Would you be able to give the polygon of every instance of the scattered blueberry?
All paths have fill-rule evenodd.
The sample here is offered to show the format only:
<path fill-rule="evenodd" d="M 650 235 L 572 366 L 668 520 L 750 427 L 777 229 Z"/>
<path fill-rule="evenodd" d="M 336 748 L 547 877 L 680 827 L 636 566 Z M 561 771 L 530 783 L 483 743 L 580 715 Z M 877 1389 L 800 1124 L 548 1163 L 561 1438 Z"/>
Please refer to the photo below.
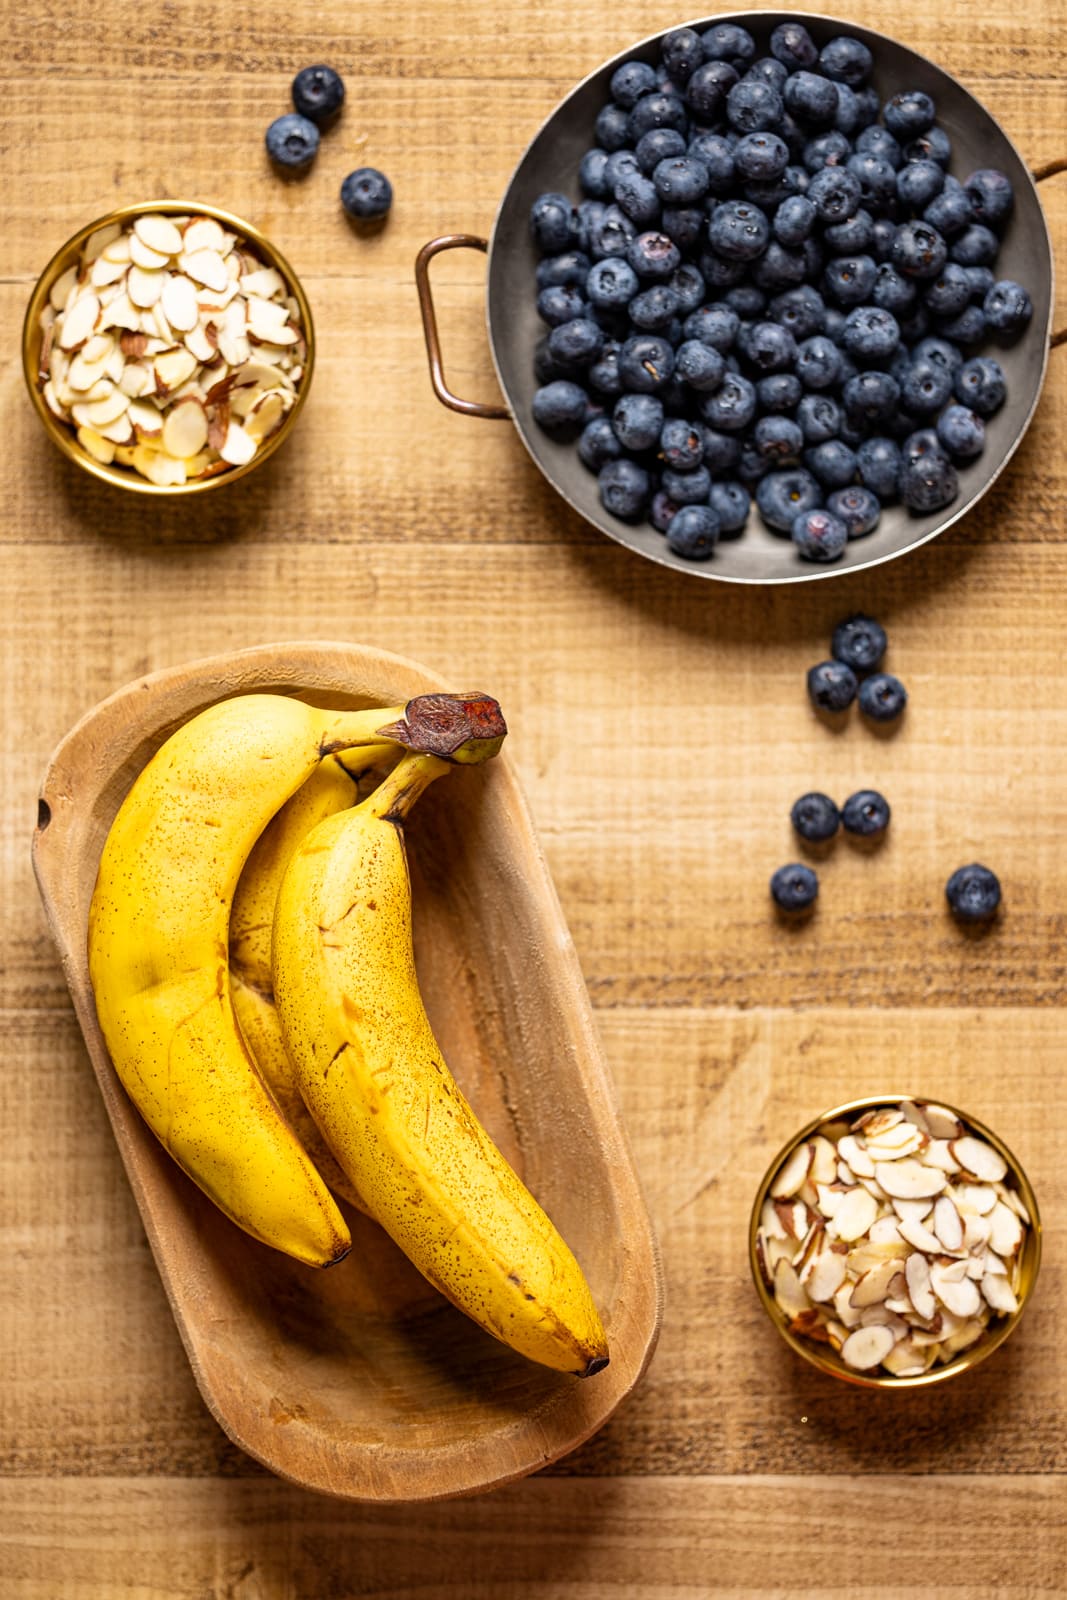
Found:
<path fill-rule="evenodd" d="M 265 139 L 268 155 L 276 165 L 288 171 L 295 172 L 306 170 L 314 159 L 319 147 L 320 133 L 316 124 L 303 115 L 287 113 L 274 120 L 267 129 Z"/>
<path fill-rule="evenodd" d="M 966 923 L 986 922 L 994 916 L 1001 901 L 1001 887 L 996 874 L 981 864 L 975 863 L 956 869 L 947 881 L 945 893 L 952 914 L 959 920 Z"/>
<path fill-rule="evenodd" d="M 854 673 L 867 673 L 876 668 L 884 656 L 888 642 L 884 628 L 875 620 L 861 613 L 857 613 L 845 619 L 834 628 L 831 643 L 831 650 L 833 658 L 851 668 Z"/>
<path fill-rule="evenodd" d="M 858 686 L 857 678 L 851 667 L 837 660 L 828 660 L 812 667 L 807 674 L 807 685 L 809 697 L 817 708 L 833 712 L 845 711 L 856 697 Z"/>
<path fill-rule="evenodd" d="M 344 82 L 335 70 L 325 65 L 315 65 L 303 69 L 297 74 L 292 83 L 292 98 L 296 112 L 320 126 L 325 125 L 340 112 L 345 96 Z"/>
<path fill-rule="evenodd" d="M 879 792 L 872 790 L 861 790 L 849 797 L 841 809 L 842 822 L 845 830 L 854 835 L 871 838 L 884 834 L 890 821 L 891 813 L 889 804 Z"/>
<path fill-rule="evenodd" d="M 893 675 L 879 671 L 864 679 L 859 688 L 858 698 L 861 711 L 873 721 L 885 723 L 897 720 L 903 713 L 908 697 L 903 684 Z"/>
<path fill-rule="evenodd" d="M 832 799 L 820 792 L 811 792 L 800 797 L 793 805 L 790 815 L 793 828 L 805 840 L 815 843 L 826 842 L 837 833 L 841 822 L 840 811 Z"/>
<path fill-rule="evenodd" d="M 809 909 L 814 903 L 818 894 L 818 879 L 814 869 L 798 862 L 778 868 L 770 879 L 770 892 L 777 906 L 785 912 L 799 912 Z"/>

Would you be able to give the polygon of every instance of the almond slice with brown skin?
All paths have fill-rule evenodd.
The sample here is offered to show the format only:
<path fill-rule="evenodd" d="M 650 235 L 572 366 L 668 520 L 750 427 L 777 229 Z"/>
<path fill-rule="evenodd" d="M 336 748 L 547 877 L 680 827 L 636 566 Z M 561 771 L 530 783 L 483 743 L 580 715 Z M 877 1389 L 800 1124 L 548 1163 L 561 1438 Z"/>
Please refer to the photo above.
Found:
<path fill-rule="evenodd" d="M 895 1342 L 894 1335 L 888 1326 L 873 1325 L 856 1329 L 850 1333 L 842 1346 L 841 1353 L 842 1361 L 855 1370 L 867 1371 L 879 1366 L 892 1349 Z"/>
<path fill-rule="evenodd" d="M 987 1215 L 993 1210 L 998 1202 L 998 1197 L 994 1188 L 989 1185 L 962 1183 L 953 1185 L 953 1195 L 958 1208 L 961 1212 L 972 1212 L 978 1215 Z"/>
<path fill-rule="evenodd" d="M 878 1202 L 864 1187 L 857 1187 L 846 1194 L 836 1212 L 833 1222 L 833 1230 L 840 1239 L 850 1242 L 864 1237 L 878 1215 Z"/>
<path fill-rule="evenodd" d="M 1023 1230 L 1020 1219 L 1003 1201 L 999 1199 L 989 1214 L 990 1233 L 987 1240 L 999 1257 L 1011 1258 L 1021 1247 Z"/>
<path fill-rule="evenodd" d="M 952 1140 L 950 1146 L 953 1156 L 963 1169 L 981 1183 L 995 1183 L 1004 1179 L 1007 1172 L 1007 1163 L 997 1150 L 980 1139 L 968 1135 Z"/>
<path fill-rule="evenodd" d="M 945 1188 L 946 1175 L 924 1165 L 914 1158 L 905 1158 L 900 1160 L 875 1163 L 875 1178 L 882 1189 L 892 1198 L 911 1199 L 926 1198 L 935 1195 Z"/>
<path fill-rule="evenodd" d="M 104 465 L 109 465 L 114 459 L 116 445 L 112 442 L 107 440 L 87 426 L 80 426 L 77 430 L 77 438 L 83 449 L 95 460 Z"/>
<path fill-rule="evenodd" d="M 83 345 L 96 330 L 101 314 L 101 306 L 98 297 L 90 291 L 82 294 L 64 314 L 58 337 L 59 346 L 66 350 L 74 350 Z"/>
<path fill-rule="evenodd" d="M 906 1219 L 902 1219 L 899 1225 L 900 1234 L 915 1250 L 937 1255 L 943 1247 L 943 1241 L 923 1224 Z"/>
<path fill-rule="evenodd" d="M 54 281 L 49 292 L 49 304 L 57 313 L 63 311 L 71 292 L 77 283 L 78 279 L 78 270 L 76 264 L 68 268 Z"/>
<path fill-rule="evenodd" d="M 953 1140 L 963 1134 L 963 1129 L 959 1121 L 952 1112 L 941 1106 L 929 1103 L 923 1103 L 921 1109 L 933 1139 Z"/>
<path fill-rule="evenodd" d="M 978 1311 L 981 1299 L 977 1284 L 965 1275 L 966 1263 L 954 1262 L 947 1268 L 938 1261 L 930 1265 L 930 1286 L 940 1302 L 957 1317 L 970 1318 Z M 955 1268 L 964 1267 L 964 1277 L 956 1279 Z"/>
<path fill-rule="evenodd" d="M 837 1148 L 839 1157 L 847 1163 L 851 1171 L 857 1177 L 873 1178 L 875 1174 L 873 1160 L 855 1137 L 847 1134 L 839 1142 Z"/>
<path fill-rule="evenodd" d="M 222 459 L 235 466 L 243 465 L 252 460 L 257 450 L 256 441 L 250 437 L 239 424 L 231 420 L 224 440 L 219 452 Z"/>
<path fill-rule="evenodd" d="M 768 1189 L 773 1198 L 787 1198 L 795 1195 L 807 1177 L 812 1161 L 812 1146 L 808 1143 L 803 1143 L 797 1147 L 783 1163 Z M 242 381 L 241 372 L 237 373 L 236 380 L 239 385 Z M 251 379 L 253 383 L 259 379 Z"/>
<path fill-rule="evenodd" d="M 832 1184 L 836 1178 L 837 1160 L 835 1148 L 829 1139 L 821 1135 L 817 1135 L 810 1141 L 812 1148 L 812 1158 L 809 1171 L 811 1180 L 816 1184 Z"/>
<path fill-rule="evenodd" d="M 780 1260 L 776 1266 L 774 1276 L 774 1293 L 776 1302 L 784 1314 L 790 1318 L 795 1318 L 810 1308 L 810 1302 L 800 1282 L 799 1276 L 788 1261 Z"/>
<path fill-rule="evenodd" d="M 817 1303 L 831 1301 L 839 1288 L 844 1284 L 846 1273 L 846 1259 L 827 1247 L 812 1255 L 800 1274 L 801 1281 L 811 1299 Z"/>
<path fill-rule="evenodd" d="M 855 1285 L 850 1296 L 850 1303 L 855 1308 L 860 1309 L 883 1303 L 889 1293 L 889 1285 L 900 1272 L 900 1262 L 894 1259 L 884 1261 L 864 1274 Z"/>
<path fill-rule="evenodd" d="M 926 1255 L 918 1250 L 907 1258 L 905 1265 L 905 1277 L 908 1294 L 915 1311 L 924 1322 L 930 1322 L 934 1319 L 937 1309 L 936 1303 L 930 1284 L 930 1266 Z"/>
<path fill-rule="evenodd" d="M 990 1308 L 997 1313 L 1010 1315 L 1019 1310 L 1019 1302 L 1006 1277 L 988 1274 L 980 1279 L 980 1289 Z"/>
<path fill-rule="evenodd" d="M 952 1154 L 949 1140 L 932 1139 L 922 1152 L 921 1158 L 922 1164 L 944 1172 L 950 1175 L 957 1175 L 960 1170 L 959 1165 Z"/>
<path fill-rule="evenodd" d="M 156 270 L 166 267 L 170 259 L 170 254 L 157 251 L 148 246 L 137 234 L 133 233 L 130 238 L 129 251 L 129 259 L 131 264 L 148 270 Z"/>
<path fill-rule="evenodd" d="M 155 357 L 153 364 L 158 390 L 162 395 L 173 391 L 193 376 L 197 366 L 196 360 L 184 346 L 178 346 Z"/>
<path fill-rule="evenodd" d="M 158 409 L 147 401 L 139 399 L 131 399 L 128 416 L 139 438 L 160 440 L 162 433 L 162 416 Z"/>
<path fill-rule="evenodd" d="M 946 1251 L 953 1252 L 963 1248 L 963 1221 L 950 1195 L 942 1195 L 935 1204 L 932 1221 L 932 1228 Z"/>
<path fill-rule="evenodd" d="M 198 398 L 186 398 L 169 408 L 164 420 L 162 434 L 162 443 L 168 454 L 178 459 L 187 459 L 198 454 L 206 445 L 208 437 L 208 421 L 203 404 Z"/>
<path fill-rule="evenodd" d="M 166 217 L 155 213 L 140 216 L 134 220 L 133 231 L 142 244 L 149 249 L 166 258 L 176 255 L 181 251 L 183 243 L 182 235 L 177 225 Z"/>
<path fill-rule="evenodd" d="M 161 295 L 161 305 L 170 327 L 176 332 L 187 334 L 198 327 L 199 313 L 196 288 L 191 279 L 181 274 L 168 274 Z"/>
<path fill-rule="evenodd" d="M 220 293 L 226 290 L 231 281 L 223 258 L 218 251 L 210 248 L 190 251 L 183 250 L 179 258 L 179 265 L 182 271 L 197 282 L 212 291 Z"/>

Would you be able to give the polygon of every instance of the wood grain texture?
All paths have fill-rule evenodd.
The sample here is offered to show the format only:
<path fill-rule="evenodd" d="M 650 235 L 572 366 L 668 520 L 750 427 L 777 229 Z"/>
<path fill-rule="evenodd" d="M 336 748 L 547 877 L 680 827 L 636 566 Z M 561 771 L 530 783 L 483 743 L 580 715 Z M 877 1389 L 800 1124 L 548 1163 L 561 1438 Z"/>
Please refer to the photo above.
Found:
<path fill-rule="evenodd" d="M 1063 1046 L 1067 704 L 1067 351 L 1055 349 L 1036 422 L 1010 468 L 976 512 L 934 545 L 865 577 L 755 595 L 679 579 L 606 544 L 555 500 L 506 424 L 480 424 L 442 411 L 429 392 L 411 268 L 419 245 L 454 227 L 485 232 L 524 144 L 571 84 L 631 40 L 683 19 L 669 0 L 551 0 L 499 14 L 480 0 L 323 0 L 206 19 L 189 0 L 138 11 L 111 0 L 0 4 L 5 27 L 0 258 L 0 426 L 6 449 L 0 533 L 0 716 L 6 737 L 0 772 L 0 1132 L 6 1163 L 0 1338 L 0 1573 L 13 1600 L 286 1600 L 427 1594 L 474 1600 L 693 1600 L 705 1596 L 1030 1596 L 1063 1593 L 1067 1379 L 1060 1335 L 1067 1197 Z M 119 1161 L 34 888 L 28 855 L 39 782 L 52 747 L 90 704 L 137 675 L 228 647 L 298 637 L 354 640 L 412 655 L 443 676 L 479 682 L 504 702 L 516 761 L 581 960 L 665 1259 L 668 1316 L 644 1383 L 600 1435 L 545 1474 L 483 1500 L 412 1513 L 347 1510 L 279 1483 L 231 1445 L 201 1405 Z M 31 284 L 53 250 L 86 218 L 147 194 L 184 192 L 231 207 L 268 230 L 301 273 L 320 327 L 320 365 L 301 429 L 264 471 L 208 506 L 144 509 L 72 473 L 44 439 L 20 387 L 18 328 Z M 1034 1302 L 1006 1350 L 966 1380 L 892 1407 L 839 1388 L 796 1362 L 763 1318 L 747 1279 L 744 1227 L 752 1188 L 788 1133 L 820 1108 L 889 1083 L 945 1095 L 990 1121 L 1022 1158 L 1042 1200 L 1048 1248 Z M 1001 121 L 1033 169 L 1066 157 L 1067 5 L 900 0 L 890 17 L 845 0 L 834 13 L 893 32 L 958 76 Z M 766 877 L 795 851 L 786 816 L 794 795 L 816 784 L 839 796 L 872 782 L 895 807 L 891 841 L 870 858 L 841 845 L 824 864 L 818 917 L 795 936 L 768 915 Z M 834 733 L 810 716 L 802 682 L 839 616 L 856 607 L 881 615 L 912 697 L 905 728 L 883 741 L 856 724 Z M 350 101 L 307 180 L 284 185 L 268 172 L 260 138 L 299 66 L 324 58 L 345 72 Z M 461 394 L 496 396 L 484 332 L 482 262 L 471 255 L 434 266 L 447 373 Z M 995 866 L 1006 885 L 1005 917 L 986 941 L 962 939 L 941 911 L 947 872 L 974 856 Z M 385 231 L 357 239 L 335 204 L 341 177 L 366 161 L 390 172 L 398 199 Z M 1067 326 L 1067 171 L 1041 184 L 1059 263 L 1057 327 Z M 948 1528 L 969 1557 L 932 1577 Z M 830 1525 L 845 1553 L 844 1568 L 817 1564 Z"/>

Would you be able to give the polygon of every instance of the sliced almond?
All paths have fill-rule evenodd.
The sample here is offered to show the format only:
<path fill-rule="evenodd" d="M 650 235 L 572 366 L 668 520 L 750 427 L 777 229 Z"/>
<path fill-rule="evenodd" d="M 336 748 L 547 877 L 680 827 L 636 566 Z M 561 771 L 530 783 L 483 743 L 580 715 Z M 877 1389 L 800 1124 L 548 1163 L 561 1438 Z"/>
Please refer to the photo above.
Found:
<path fill-rule="evenodd" d="M 65 312 L 59 334 L 58 342 L 61 348 L 68 350 L 76 349 L 85 343 L 95 331 L 101 315 L 101 307 L 98 297 L 90 291 L 83 295 Z"/>
<path fill-rule="evenodd" d="M 953 1270 L 960 1266 L 966 1267 L 966 1263 L 953 1263 L 951 1267 L 944 1267 L 938 1261 L 930 1265 L 930 1286 L 940 1302 L 957 1317 L 972 1318 L 979 1309 L 980 1296 L 977 1284 L 965 1275 L 957 1281 Z"/>
<path fill-rule="evenodd" d="M 994 1183 L 1004 1179 L 1007 1172 L 1007 1162 L 995 1149 L 984 1141 L 969 1135 L 952 1140 L 950 1146 L 953 1156 L 964 1170 L 982 1183 Z"/>
<path fill-rule="evenodd" d="M 129 398 L 120 389 L 114 388 L 107 397 L 89 403 L 86 408 L 88 422 L 91 427 L 100 428 L 114 422 L 126 412 L 130 403 Z"/>
<path fill-rule="evenodd" d="M 848 1242 L 859 1239 L 867 1233 L 878 1215 L 878 1203 L 865 1188 L 857 1187 L 845 1196 L 834 1217 L 834 1229 L 838 1237 Z"/>
<path fill-rule="evenodd" d="M 921 1151 L 929 1142 L 929 1137 L 915 1125 L 903 1120 L 876 1138 L 866 1134 L 867 1152 L 876 1162 L 901 1159 Z"/>
<path fill-rule="evenodd" d="M 941 1347 L 942 1359 L 947 1360 L 977 1341 L 985 1330 L 984 1322 L 975 1317 L 962 1323 L 956 1332 L 942 1342 Z"/>
<path fill-rule="evenodd" d="M 132 264 L 148 270 L 158 270 L 166 267 L 171 258 L 169 253 L 154 250 L 141 239 L 139 235 L 135 232 L 130 239 L 129 257 Z"/>
<path fill-rule="evenodd" d="M 49 304 L 57 312 L 62 311 L 71 292 L 77 283 L 78 279 L 78 269 L 76 265 L 72 265 L 59 275 L 52 285 L 49 294 Z"/>
<path fill-rule="evenodd" d="M 220 449 L 220 457 L 234 466 L 243 465 L 252 460 L 257 450 L 256 441 L 237 423 L 231 420 L 225 439 Z"/>
<path fill-rule="evenodd" d="M 161 305 L 172 330 L 186 334 L 198 327 L 199 312 L 195 285 L 190 278 L 180 274 L 168 274 L 161 296 Z"/>
<path fill-rule="evenodd" d="M 122 233 L 109 243 L 101 253 L 102 257 L 112 262 L 121 263 L 129 263 L 131 259 L 131 235 Z"/>
<path fill-rule="evenodd" d="M 116 328 L 136 332 L 141 330 L 141 314 L 130 299 L 128 293 L 124 292 L 111 301 L 101 316 L 101 328 Z"/>
<path fill-rule="evenodd" d="M 173 391 L 192 376 L 196 369 L 197 363 L 191 353 L 183 346 L 178 346 L 155 357 L 153 364 L 158 391 L 163 394 Z"/>
<path fill-rule="evenodd" d="M 847 1365 L 856 1370 L 870 1370 L 880 1365 L 892 1349 L 895 1342 L 892 1331 L 888 1327 L 875 1325 L 856 1329 L 850 1333 L 842 1346 L 841 1357 Z"/>
<path fill-rule="evenodd" d="M 120 389 L 132 399 L 144 396 L 155 388 L 154 374 L 140 362 L 131 362 L 126 365 L 119 383 Z"/>
<path fill-rule="evenodd" d="M 208 422 L 204 406 L 198 398 L 186 398 L 169 409 L 163 423 L 162 440 L 164 448 L 168 454 L 176 458 L 185 459 L 197 455 L 206 445 L 208 437 Z"/>
<path fill-rule="evenodd" d="M 942 1248 L 944 1242 L 922 1223 L 917 1223 L 903 1218 L 899 1225 L 900 1234 L 915 1250 L 937 1255 Z"/>
<path fill-rule="evenodd" d="M 830 1140 L 821 1135 L 816 1135 L 810 1142 L 812 1150 L 812 1156 L 809 1172 L 811 1180 L 817 1184 L 831 1184 L 835 1181 L 837 1160 L 835 1148 Z"/>
<path fill-rule="evenodd" d="M 130 404 L 128 414 L 131 422 L 135 429 L 139 439 L 161 439 L 162 433 L 163 419 L 158 409 L 147 401 L 134 398 Z"/>
<path fill-rule="evenodd" d="M 837 1148 L 840 1157 L 845 1160 L 853 1173 L 858 1177 L 874 1178 L 875 1174 L 874 1162 L 854 1136 L 847 1135 L 839 1141 Z"/>
<path fill-rule="evenodd" d="M 891 1200 L 893 1209 L 901 1220 L 922 1224 L 929 1215 L 933 1207 L 933 1199 L 928 1197 L 920 1200 L 906 1200 L 898 1198 Z"/>
<path fill-rule="evenodd" d="M 864 1274 L 855 1285 L 850 1296 L 850 1302 L 853 1307 L 860 1309 L 884 1302 L 890 1291 L 889 1286 L 900 1271 L 900 1264 L 897 1259 L 885 1260 Z"/>
<path fill-rule="evenodd" d="M 803 1143 L 796 1148 L 783 1164 L 772 1181 L 769 1192 L 775 1198 L 786 1198 L 794 1196 L 808 1176 L 813 1154 L 812 1147 L 809 1143 Z M 240 384 L 240 374 L 236 380 Z"/>
<path fill-rule="evenodd" d="M 144 310 L 155 306 L 161 295 L 167 275 L 160 269 L 148 269 L 131 265 L 127 280 L 127 292 L 133 305 Z"/>
<path fill-rule="evenodd" d="M 865 1142 L 880 1136 L 904 1121 L 904 1113 L 898 1108 L 894 1107 L 867 1113 L 855 1123 L 853 1131 L 862 1130 Z"/>
<path fill-rule="evenodd" d="M 115 450 L 115 445 L 87 426 L 80 426 L 77 430 L 78 441 L 91 457 L 102 464 L 109 465 L 114 460 Z"/>
<path fill-rule="evenodd" d="M 230 281 L 224 259 L 218 251 L 213 249 L 199 249 L 191 251 L 182 250 L 179 260 L 179 266 L 190 278 L 214 291 L 221 292 L 226 289 Z"/>
<path fill-rule="evenodd" d="M 1019 1192 L 1002 1184 L 997 1186 L 998 1190 L 998 1195 L 1009 1208 L 1013 1210 L 1025 1226 L 1030 1226 L 1031 1219 Z"/>
<path fill-rule="evenodd" d="M 196 325 L 187 331 L 184 336 L 185 345 L 198 361 L 203 364 L 210 363 L 215 357 L 217 346 L 211 340 L 206 330 L 198 321 Z"/>
<path fill-rule="evenodd" d="M 810 1298 L 817 1303 L 830 1301 L 844 1282 L 846 1273 L 846 1259 L 829 1248 L 816 1252 L 806 1264 L 800 1275 L 800 1279 Z"/>
<path fill-rule="evenodd" d="M 936 1139 L 952 1140 L 960 1136 L 963 1130 L 959 1120 L 947 1108 L 934 1104 L 924 1104 L 921 1108 L 931 1135 Z"/>
<path fill-rule="evenodd" d="M 905 1277 L 908 1294 L 916 1313 L 926 1322 L 932 1321 L 935 1316 L 937 1308 L 933 1292 L 930 1285 L 930 1268 L 928 1258 L 922 1253 L 917 1251 L 907 1258 L 905 1265 Z"/>
<path fill-rule="evenodd" d="M 183 243 L 181 232 L 176 224 L 164 216 L 157 214 L 148 214 L 137 217 L 133 226 L 133 232 L 143 245 L 166 258 L 177 255 L 182 249 Z"/>
<path fill-rule="evenodd" d="M 188 253 L 204 250 L 211 251 L 222 256 L 227 254 L 226 235 L 222 227 L 215 219 L 206 217 L 193 217 L 185 226 L 182 237 L 182 249 Z"/>
<path fill-rule="evenodd" d="M 774 1276 L 774 1291 L 776 1302 L 787 1317 L 794 1318 L 810 1308 L 810 1302 L 795 1270 L 787 1260 L 778 1261 Z"/>
<path fill-rule="evenodd" d="M 991 1235 L 992 1225 L 992 1214 L 983 1216 L 968 1212 L 963 1218 L 964 1229 L 963 1234 L 963 1249 L 972 1252 L 978 1247 L 988 1243 Z"/>
<path fill-rule="evenodd" d="M 143 474 L 148 480 L 161 487 L 180 486 L 186 482 L 187 474 L 184 461 L 172 458 L 163 451 L 157 451 L 152 453 L 143 468 Z"/>
<path fill-rule="evenodd" d="M 107 223 L 91 234 L 83 247 L 82 258 L 86 264 L 91 264 L 102 254 L 105 248 L 118 238 L 122 231 L 121 224 L 117 223 Z"/>
<path fill-rule="evenodd" d="M 929 1363 L 925 1357 L 925 1353 L 914 1346 L 908 1338 L 897 1343 L 882 1359 L 882 1366 L 894 1376 L 900 1378 L 922 1376 L 928 1369 Z"/>
<path fill-rule="evenodd" d="M 963 1228 L 962 1219 L 950 1195 L 942 1195 L 935 1204 L 933 1212 L 932 1228 L 946 1250 L 952 1252 L 960 1250 L 963 1245 Z"/>
<path fill-rule="evenodd" d="M 129 269 L 128 263 L 110 261 L 102 255 L 92 265 L 89 275 L 89 281 L 94 288 L 98 289 L 121 282 L 126 276 Z"/>
<path fill-rule="evenodd" d="M 1022 1224 L 1017 1215 L 1002 1201 L 998 1200 L 988 1215 L 990 1227 L 988 1241 L 995 1253 L 1001 1257 L 1011 1258 L 1019 1249 L 1022 1241 Z"/>
<path fill-rule="evenodd" d="M 919 1199 L 935 1195 L 945 1188 L 946 1175 L 923 1165 L 915 1158 L 905 1158 L 901 1160 L 875 1163 L 875 1179 L 890 1197 L 905 1199 Z"/>
<path fill-rule="evenodd" d="M 985 1215 L 991 1213 L 998 1202 L 998 1197 L 994 1187 L 987 1185 L 977 1185 L 961 1182 L 953 1186 L 953 1193 L 956 1205 L 961 1212 L 972 1212 L 978 1215 Z"/>
<path fill-rule="evenodd" d="M 868 1237 L 872 1243 L 900 1242 L 902 1236 L 899 1226 L 899 1219 L 894 1215 L 887 1215 L 877 1219 L 869 1230 Z"/>
<path fill-rule="evenodd" d="M 49 410 L 57 417 L 63 420 L 67 420 L 67 413 L 55 390 L 54 380 L 48 379 L 43 386 L 42 393 Z"/>
<path fill-rule="evenodd" d="M 249 410 L 244 421 L 245 431 L 260 444 L 275 432 L 284 419 L 287 409 L 283 391 L 273 390 L 262 394 Z M 817 1198 L 817 1191 L 813 1191 L 812 1199 Z M 802 1193 L 809 1187 L 806 1183 L 802 1188 Z"/>
<path fill-rule="evenodd" d="M 934 1138 L 924 1150 L 921 1157 L 923 1164 L 951 1175 L 958 1174 L 960 1170 L 959 1165 L 952 1154 L 951 1150 L 950 1141 Z"/>

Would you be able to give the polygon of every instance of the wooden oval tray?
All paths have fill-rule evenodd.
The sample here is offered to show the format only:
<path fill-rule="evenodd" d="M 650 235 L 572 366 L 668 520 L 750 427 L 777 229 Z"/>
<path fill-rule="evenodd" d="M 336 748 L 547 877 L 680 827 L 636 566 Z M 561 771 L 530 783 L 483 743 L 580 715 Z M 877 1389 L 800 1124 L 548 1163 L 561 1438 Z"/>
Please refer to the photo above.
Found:
<path fill-rule="evenodd" d="M 655 1346 L 663 1297 L 658 1257 L 576 956 L 517 779 L 505 755 L 480 769 L 458 769 L 427 794 L 407 829 L 414 889 L 417 966 L 427 1008 L 454 1074 L 495 1139 L 557 1224 L 587 1273 L 609 1335 L 611 1365 L 584 1381 L 532 1365 L 489 1337 L 435 1293 L 376 1224 L 348 1211 L 354 1249 L 340 1266 L 316 1273 L 259 1244 L 223 1217 L 159 1146 L 118 1083 L 97 1023 L 86 961 L 87 914 L 105 834 L 135 775 L 173 729 L 213 701 L 247 691 L 278 691 L 335 706 L 390 705 L 427 691 L 492 685 L 445 685 L 414 662 L 348 644 L 296 643 L 253 648 L 154 674 L 121 689 L 84 717 L 58 747 L 43 783 L 33 854 L 37 878 L 87 1047 L 173 1312 L 201 1393 L 215 1418 L 237 1444 L 276 1473 L 315 1490 L 363 1502 L 431 1499 L 488 1489 L 531 1472 L 572 1450 L 602 1425 L 639 1379 Z"/>

